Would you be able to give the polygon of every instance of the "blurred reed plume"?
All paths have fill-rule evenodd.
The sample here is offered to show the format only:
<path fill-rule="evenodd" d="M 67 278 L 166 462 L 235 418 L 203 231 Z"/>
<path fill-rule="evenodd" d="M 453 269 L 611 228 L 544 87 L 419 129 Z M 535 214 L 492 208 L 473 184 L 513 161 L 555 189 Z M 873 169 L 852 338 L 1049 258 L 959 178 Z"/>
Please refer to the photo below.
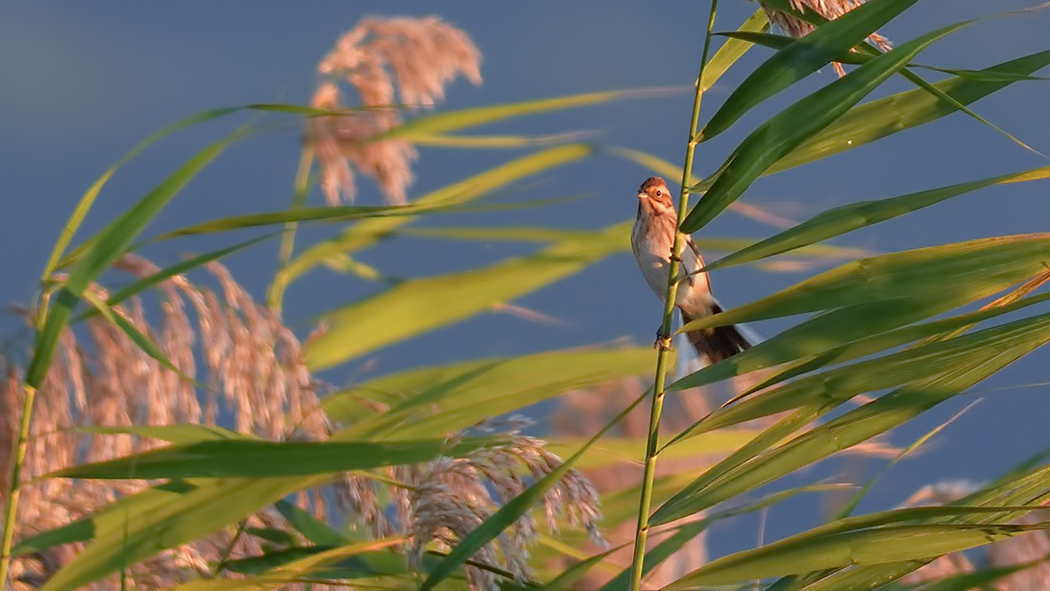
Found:
<path fill-rule="evenodd" d="M 24 468 L 17 522 L 22 537 L 71 523 L 112 502 L 149 487 L 146 481 L 44 479 L 32 483 L 30 479 L 79 463 L 103 461 L 158 447 L 164 442 L 128 434 L 101 434 L 98 429 L 183 423 L 216 424 L 219 415 L 229 418 L 239 431 L 271 439 L 282 439 L 292 435 L 322 439 L 328 433 L 312 379 L 302 361 L 299 341 L 274 313 L 254 302 L 223 266 L 213 261 L 206 266 L 221 286 L 219 294 L 177 275 L 158 284 L 159 326 L 151 326 L 143 299 L 135 295 L 112 309 L 156 344 L 177 372 L 143 350 L 126 332 L 99 314 L 85 321 L 84 336 L 66 328 L 44 384 L 38 391 Z M 141 584 L 165 586 L 178 581 L 172 578 L 184 568 L 207 569 L 207 565 L 229 541 L 228 536 L 222 535 L 167 552 L 134 568 L 131 576 Z M 24 397 L 22 369 L 0 357 L 0 370 L 6 378 L 0 385 L 0 400 L 6 410 L 0 428 L 0 472 L 4 489 L 8 488 L 10 448 L 15 438 L 17 411 Z M 14 579 L 30 583 L 41 580 L 75 554 L 80 544 L 69 545 L 14 561 Z M 141 256 L 124 255 L 114 267 L 142 279 L 160 270 Z M 197 354 L 206 364 L 206 395 L 202 401 L 194 384 Z M 240 552 L 258 552 L 259 545 L 243 537 L 236 546 Z M 94 283 L 87 291 L 93 298 L 107 300 L 108 290 Z"/>
<path fill-rule="evenodd" d="M 442 458 L 422 468 L 410 467 L 395 468 L 395 472 L 412 490 L 403 490 L 395 499 L 395 506 L 401 509 L 411 540 L 410 561 L 417 569 L 428 543 L 435 541 L 447 552 L 505 503 L 521 494 L 527 487 L 526 476 L 539 480 L 561 465 L 563 460 L 544 448 L 545 441 L 512 433 L 505 444 L 481 449 L 462 458 Z M 604 544 L 596 524 L 600 516 L 597 492 L 587 479 L 573 468 L 540 501 L 548 530 L 557 532 L 559 515 L 566 517 L 570 525 L 585 528 L 595 543 Z M 532 574 L 528 564 L 529 548 L 538 537 L 538 527 L 531 513 L 526 513 L 474 556 L 476 562 L 501 568 L 510 573 L 520 582 L 527 581 Z M 497 577 L 490 571 L 468 565 L 466 575 L 470 588 L 496 591 L 500 588 Z"/>
<path fill-rule="evenodd" d="M 833 20 L 839 17 L 862 4 L 865 0 L 790 0 L 791 6 L 796 10 L 803 13 L 810 10 L 829 20 Z M 793 38 L 801 38 L 813 31 L 815 27 L 811 24 L 798 18 L 791 14 L 771 7 L 759 0 L 771 23 Z M 867 38 L 869 42 L 884 51 L 888 51 L 892 46 L 887 38 L 877 33 L 873 34 Z M 833 65 L 836 72 L 840 77 L 845 73 L 841 64 L 836 61 Z"/>
<path fill-rule="evenodd" d="M 331 426 L 320 406 L 318 390 L 324 387 L 303 365 L 300 342 L 272 311 L 255 302 L 224 266 L 213 261 L 206 266 L 220 288 L 217 292 L 177 275 L 157 284 L 157 315 L 147 310 L 147 298 L 132 296 L 112 309 L 157 345 L 177 371 L 145 352 L 122 328 L 99 314 L 85 320 L 84 337 L 67 328 L 43 387 L 38 392 L 17 518 L 21 538 L 72 523 L 111 503 L 146 489 L 151 482 L 131 480 L 30 479 L 76 464 L 104 461 L 165 445 L 161 441 L 120 432 L 119 428 L 151 425 L 232 423 L 238 431 L 269 439 L 327 440 Z M 385 491 L 369 474 L 344 474 L 332 486 L 299 494 L 300 504 L 321 519 L 362 522 L 376 539 L 397 534 L 405 535 L 417 559 L 433 543 L 451 547 L 527 486 L 526 478 L 540 479 L 563 463 L 539 440 L 519 435 L 515 423 L 508 434 L 495 437 L 499 443 L 458 458 L 441 458 L 425 465 L 390 467 Z M 253 528 L 291 528 L 273 510 L 253 514 L 236 532 L 225 531 L 162 553 L 132 567 L 126 574 L 140 588 L 167 588 L 193 578 L 212 577 L 228 563 L 262 554 L 269 541 L 242 533 Z M 597 540 L 598 494 L 578 472 L 570 471 L 542 500 L 549 528 L 554 529 L 558 515 L 588 530 Z M 508 571 L 523 580 L 529 577 L 527 548 L 538 535 L 535 520 L 528 514 L 502 534 L 496 545 L 484 548 L 475 560 Z M 17 410 L 24 397 L 22 369 L 0 357 L 0 402 L 6 410 L 0 425 L 0 474 L 10 475 L 9 459 L 17 427 Z M 36 588 L 84 547 L 75 542 L 15 559 L 11 573 L 20 588 Z M 113 267 L 142 279 L 161 270 L 140 256 L 125 255 Z M 473 589 L 497 589 L 496 578 L 491 572 L 468 566 L 467 577 Z M 206 365 L 204 399 L 195 384 L 198 358 Z M 88 291 L 92 298 L 108 300 L 108 290 L 94 283 Z M 114 577 L 94 585 L 100 589 L 117 589 L 121 582 Z M 101 428 L 116 428 L 118 432 L 103 433 Z M 160 316 L 156 326 L 146 318 Z"/>
<path fill-rule="evenodd" d="M 305 142 L 314 150 L 321 169 L 321 185 L 327 201 L 334 205 L 353 198 L 355 191 L 354 171 L 373 177 L 389 203 L 402 204 L 407 203 L 406 190 L 413 180 L 410 164 L 418 155 L 411 142 L 400 139 L 375 139 L 402 122 L 403 111 L 433 106 L 436 100 L 443 99 L 446 85 L 460 75 L 480 85 L 480 53 L 466 33 L 433 16 L 424 18 L 366 18 L 338 40 L 334 48 L 317 66 L 321 78 L 310 104 L 315 108 L 336 111 L 348 108 L 339 82 L 344 82 L 356 90 L 360 101 L 353 112 L 338 116 L 316 117 L 309 120 Z"/>

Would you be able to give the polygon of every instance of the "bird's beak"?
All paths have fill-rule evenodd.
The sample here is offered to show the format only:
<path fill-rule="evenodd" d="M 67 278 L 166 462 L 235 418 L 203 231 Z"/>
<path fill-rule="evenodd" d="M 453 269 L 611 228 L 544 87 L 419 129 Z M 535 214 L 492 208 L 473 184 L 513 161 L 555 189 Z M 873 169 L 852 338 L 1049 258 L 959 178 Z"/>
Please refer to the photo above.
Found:
<path fill-rule="evenodd" d="M 637 196 L 640 199 L 644 199 L 648 197 L 648 195 L 644 192 L 639 192 Z"/>

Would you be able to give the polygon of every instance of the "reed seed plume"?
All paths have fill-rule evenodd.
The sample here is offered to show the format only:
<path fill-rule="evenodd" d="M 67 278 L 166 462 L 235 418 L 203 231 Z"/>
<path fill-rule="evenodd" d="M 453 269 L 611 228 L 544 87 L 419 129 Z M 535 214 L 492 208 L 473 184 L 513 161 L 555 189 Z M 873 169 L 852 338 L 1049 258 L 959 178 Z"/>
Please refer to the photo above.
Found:
<path fill-rule="evenodd" d="M 512 433 L 505 443 L 477 450 L 463 457 L 438 459 L 424 467 L 402 475 L 412 490 L 402 508 L 411 540 L 410 559 L 418 566 L 425 550 L 433 543 L 448 551 L 502 506 L 526 490 L 529 478 L 539 480 L 560 466 L 564 460 L 545 449 L 544 441 Z M 584 528 L 596 542 L 604 544 L 596 524 L 600 516 L 597 490 L 578 472 L 572 469 L 542 497 L 541 505 L 548 530 L 558 531 L 558 517 L 565 517 L 570 525 Z M 475 562 L 503 569 L 514 575 L 518 581 L 529 580 L 528 549 L 538 537 L 538 526 L 530 513 L 526 513 L 489 544 L 478 551 L 473 558 Z M 472 589 L 483 590 L 500 589 L 493 572 L 469 565 L 465 575 Z"/>
<path fill-rule="evenodd" d="M 479 85 L 481 55 L 467 34 L 437 17 L 422 18 L 366 18 L 337 41 L 335 47 L 318 65 L 320 80 L 310 104 L 316 108 L 335 111 L 356 107 L 345 115 L 310 118 L 306 133 L 306 144 L 314 149 L 321 171 L 321 186 L 327 201 L 333 205 L 352 200 L 355 193 L 355 172 L 375 178 L 388 203 L 407 203 L 407 188 L 413 180 L 411 165 L 418 155 L 411 142 L 403 139 L 374 139 L 403 122 L 403 112 L 432 106 L 444 98 L 447 85 L 460 75 Z M 355 89 L 359 100 L 355 106 L 347 102 L 340 83 Z"/>
<path fill-rule="evenodd" d="M 865 0 L 790 0 L 791 6 L 796 10 L 803 13 L 807 11 L 815 12 L 827 20 L 834 20 L 862 4 Z M 813 31 L 815 27 L 791 14 L 774 8 L 759 0 L 771 23 L 788 35 L 795 38 L 801 38 Z M 868 37 L 868 41 L 873 45 L 884 51 L 891 49 L 892 45 L 890 40 L 878 33 L 874 33 Z M 836 62 L 832 65 L 840 77 L 846 73 L 840 63 Z"/>
<path fill-rule="evenodd" d="M 158 283 L 155 290 L 110 303 L 111 310 L 157 346 L 166 362 L 144 351 L 121 325 L 99 314 L 63 332 L 52 365 L 37 396 L 23 476 L 18 516 L 20 538 L 71 524 L 116 501 L 143 491 L 154 483 L 140 480 L 32 479 L 72 465 L 114 459 L 166 445 L 161 441 L 121 432 L 121 428 L 152 425 L 232 423 L 237 431 L 271 440 L 326 440 L 333 428 L 321 409 L 317 392 L 324 386 L 304 366 L 299 340 L 274 312 L 254 301 L 226 267 L 213 261 L 205 266 L 214 289 L 177 274 Z M 439 459 L 426 464 L 389 467 L 384 475 L 362 472 L 346 473 L 331 485 L 299 493 L 300 506 L 325 520 L 349 519 L 366 527 L 373 538 L 408 534 L 412 554 L 418 558 L 428 549 L 453 546 L 512 498 L 563 464 L 540 440 L 519 434 L 529 423 L 514 417 L 501 421 L 488 421 L 467 432 L 450 434 L 452 441 L 482 431 L 496 443 L 461 457 Z M 223 531 L 162 552 L 125 570 L 128 579 L 138 588 L 170 588 L 188 580 L 216 577 L 215 565 L 262 554 L 269 541 L 243 532 L 255 529 L 294 529 L 270 509 L 251 514 L 237 532 Z M 540 502 L 548 529 L 555 530 L 560 520 L 585 529 L 597 540 L 598 493 L 583 476 L 571 469 Z M 509 572 L 522 581 L 529 577 L 528 548 L 538 536 L 534 518 L 527 513 L 475 557 L 477 561 Z M 75 542 L 14 559 L 12 577 L 19 589 L 39 586 L 85 547 Z M 25 397 L 23 369 L 0 356 L 0 402 L 4 409 L 18 409 Z M 0 474 L 9 475 L 10 450 L 16 439 L 17 412 L 0 412 Z M 139 280 L 155 275 L 161 270 L 147 259 L 128 254 L 113 266 Z M 472 589 L 498 589 L 497 576 L 481 568 L 469 567 L 466 572 Z M 109 302 L 111 294 L 101 285 L 90 285 L 90 300 Z M 118 589 L 122 582 L 115 576 L 92 585 L 98 589 Z M 380 414 L 388 409 L 377 403 L 369 408 Z M 99 428 L 117 429 L 115 433 L 101 434 Z"/>

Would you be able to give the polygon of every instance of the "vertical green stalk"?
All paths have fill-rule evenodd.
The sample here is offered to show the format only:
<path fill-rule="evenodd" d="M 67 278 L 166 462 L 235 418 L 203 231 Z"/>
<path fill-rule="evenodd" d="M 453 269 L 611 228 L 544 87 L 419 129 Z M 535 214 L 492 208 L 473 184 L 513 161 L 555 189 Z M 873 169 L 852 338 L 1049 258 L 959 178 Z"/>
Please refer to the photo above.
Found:
<path fill-rule="evenodd" d="M 25 385 L 25 397 L 17 442 L 12 450 L 11 461 L 10 481 L 5 504 L 2 549 L 0 553 L 0 588 L 6 588 L 7 584 L 14 534 L 20 489 L 19 485 L 21 470 L 25 458 L 29 436 L 31 416 L 37 389 L 31 386 Z"/>
<path fill-rule="evenodd" d="M 630 591 L 640 591 L 644 569 L 644 561 L 649 531 L 649 518 L 651 510 L 658 451 L 659 429 L 666 390 L 665 386 L 671 347 L 671 329 L 677 291 L 680 262 L 678 254 L 683 246 L 682 233 L 676 232 L 672 248 L 667 287 L 664 302 L 663 319 L 658 338 L 658 348 L 651 411 L 643 471 L 643 475 L 632 565 Z M 682 174 L 678 214 L 679 223 L 684 219 L 688 211 L 689 189 L 696 145 L 702 99 L 704 92 L 703 83 L 704 69 L 707 63 L 718 1 L 712 0 L 704 42 L 699 73 L 696 82 L 696 88 L 689 136 Z"/>
<path fill-rule="evenodd" d="M 0 549 L 0 589 L 6 588 L 8 580 L 20 492 L 21 471 L 25 460 L 37 387 L 26 383 L 24 386 L 25 394 L 17 439 L 12 448 L 10 461 L 9 484 L 4 505 L 2 545 Z M 47 307 L 49 303 L 49 294 L 45 293 L 41 300 L 41 310 L 36 319 L 35 325 L 38 332 L 45 323 Z"/>

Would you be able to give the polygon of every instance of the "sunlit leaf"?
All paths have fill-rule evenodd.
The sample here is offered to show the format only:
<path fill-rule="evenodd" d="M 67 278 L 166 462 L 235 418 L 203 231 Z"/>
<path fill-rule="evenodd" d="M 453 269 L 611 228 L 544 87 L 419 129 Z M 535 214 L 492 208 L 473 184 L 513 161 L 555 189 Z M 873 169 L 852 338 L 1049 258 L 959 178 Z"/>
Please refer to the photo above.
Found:
<path fill-rule="evenodd" d="M 255 510 L 299 489 L 303 479 L 228 479 L 203 487 L 192 485 L 175 490 L 151 489 L 128 498 L 134 504 L 108 508 L 90 518 L 94 527 L 94 538 L 55 574 L 40 588 L 46 591 L 74 589 L 101 578 L 168 548 L 197 539 L 228 523 L 237 521 Z"/>
<path fill-rule="evenodd" d="M 353 541 L 348 537 L 294 504 L 286 500 L 281 500 L 275 503 L 274 507 L 288 523 L 312 543 L 321 546 L 330 546 L 334 547 L 345 545 Z"/>
<path fill-rule="evenodd" d="M 241 110 L 240 107 L 216 109 L 197 113 L 153 133 L 135 146 L 104 173 L 82 196 L 69 220 L 65 224 L 44 268 L 41 280 L 47 282 L 58 265 L 74 235 L 79 228 L 101 190 L 118 169 L 156 142 L 178 131 L 188 127 L 223 117 Z"/>
<path fill-rule="evenodd" d="M 594 147 L 584 144 L 570 144 L 545 149 L 509 162 L 432 192 L 413 201 L 412 206 L 419 208 L 429 208 L 464 204 L 478 199 L 501 187 L 527 177 L 586 158 L 593 153 Z M 345 229 L 337 238 L 320 243 L 305 250 L 276 275 L 270 299 L 276 301 L 273 291 L 279 292 L 298 277 L 333 256 L 340 256 L 372 245 L 384 235 L 418 217 L 405 215 L 394 217 L 363 220 Z"/>
<path fill-rule="evenodd" d="M 742 506 L 718 512 L 699 520 L 684 523 L 671 535 L 646 553 L 643 570 L 643 574 L 647 574 L 671 557 L 689 542 L 693 541 L 714 522 L 762 510 L 801 493 L 826 492 L 843 489 L 841 485 L 821 485 L 820 484 L 781 491 Z M 630 580 L 630 569 L 626 569 L 601 587 L 599 591 L 627 591 Z"/>
<path fill-rule="evenodd" d="M 414 140 L 418 137 L 426 137 L 465 129 L 506 119 L 541 113 L 599 104 L 617 100 L 662 96 L 681 91 L 677 89 L 663 88 L 641 89 L 597 92 L 544 99 L 538 99 L 516 103 L 469 108 L 426 115 L 415 118 L 369 140 L 380 141 L 395 139 Z"/>
<path fill-rule="evenodd" d="M 577 389 L 593 388 L 609 382 L 649 371 L 653 353 L 649 347 L 555 351 L 510 358 L 486 359 L 442 366 L 416 369 L 374 379 L 342 392 L 332 393 L 323 403 L 327 416 L 349 425 L 342 434 L 347 437 L 394 439 L 433 437 L 443 436 L 492 417 L 502 415 Z M 374 413 L 374 403 L 389 407 L 384 413 Z"/>
<path fill-rule="evenodd" d="M 415 137 L 413 141 L 416 145 L 449 148 L 472 149 L 502 149 L 528 147 L 557 144 L 572 141 L 578 141 L 595 134 L 591 132 L 570 132 L 566 133 L 531 136 L 510 135 L 492 136 L 435 135 Z"/>
<path fill-rule="evenodd" d="M 593 232 L 589 237 L 564 241 L 548 247 L 533 255 L 504 261 L 488 267 L 447 275 L 405 281 L 380 294 L 323 315 L 329 329 L 306 346 L 305 362 L 314 370 L 321 370 L 349 360 L 368 352 L 418 334 L 468 318 L 489 309 L 493 304 L 512 300 L 575 273 L 610 254 L 627 250 L 628 227 L 624 224 Z"/>

